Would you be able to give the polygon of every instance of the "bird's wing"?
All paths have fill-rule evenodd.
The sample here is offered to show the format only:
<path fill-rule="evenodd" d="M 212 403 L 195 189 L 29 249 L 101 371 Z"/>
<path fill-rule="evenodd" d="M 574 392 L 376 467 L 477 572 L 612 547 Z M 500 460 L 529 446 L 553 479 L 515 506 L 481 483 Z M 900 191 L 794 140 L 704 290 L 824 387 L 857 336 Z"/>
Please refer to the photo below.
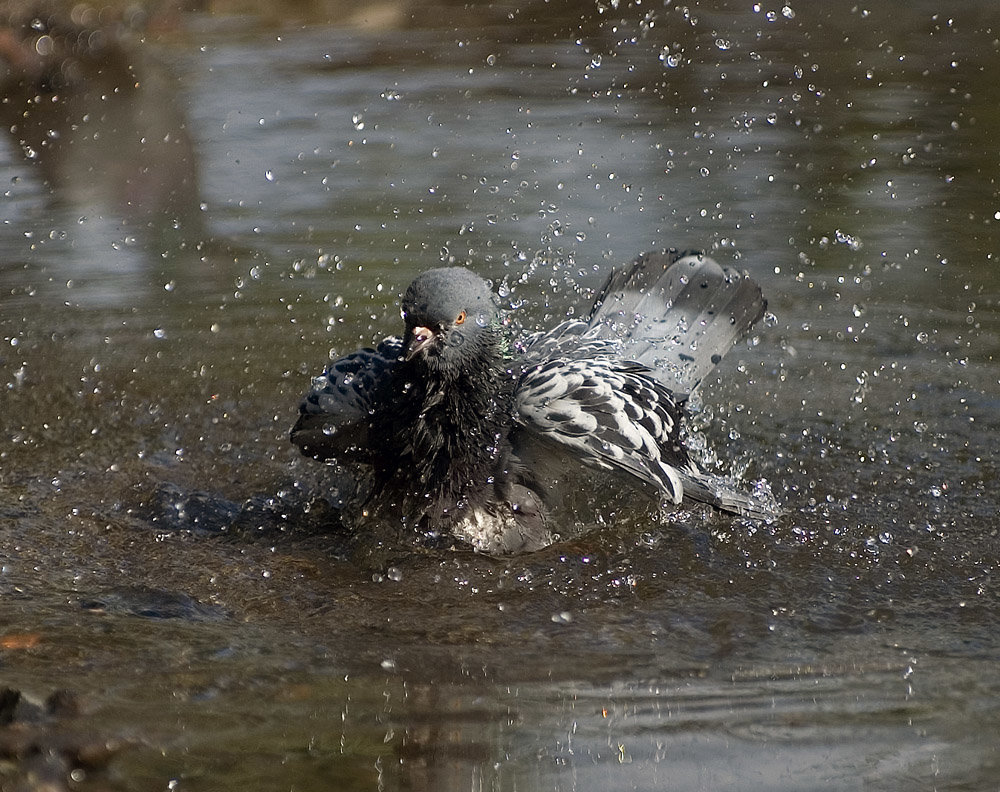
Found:
<path fill-rule="evenodd" d="M 322 374 L 313 379 L 311 387 L 300 404 L 299 417 L 291 433 L 291 440 L 306 455 L 322 460 L 335 459 L 346 462 L 369 462 L 370 448 L 369 438 L 370 422 L 374 406 L 402 352 L 402 339 L 390 337 L 382 341 L 376 349 L 365 348 L 330 363 Z"/>
<path fill-rule="evenodd" d="M 589 322 L 578 320 L 567 320 L 546 331 L 532 333 L 516 344 L 516 350 L 525 364 L 533 364 L 542 363 L 557 358 L 579 359 L 620 356 L 623 349 L 621 339 L 602 335 L 600 326 L 592 326 Z"/>
<path fill-rule="evenodd" d="M 735 269 L 725 268 L 703 253 L 668 251 L 642 255 L 629 265 L 613 272 L 598 293 L 583 336 L 614 340 L 621 345 L 620 356 L 643 364 L 653 371 L 655 378 L 676 394 L 689 394 L 718 363 L 725 354 L 764 314 L 766 304 L 758 284 Z"/>
<path fill-rule="evenodd" d="M 700 472 L 680 443 L 678 426 L 683 402 L 730 348 L 762 317 L 767 305 L 756 283 L 736 270 L 723 267 L 703 253 L 664 252 L 643 255 L 625 267 L 613 271 L 598 293 L 588 319 L 566 321 L 549 330 L 531 335 L 517 346 L 525 369 L 516 392 L 516 417 L 523 430 L 515 434 L 515 453 L 524 469 L 521 476 L 531 480 L 530 468 L 552 466 L 552 444 L 590 466 L 623 470 L 640 480 L 654 485 L 678 503 L 684 495 L 734 513 L 757 517 L 770 515 L 766 500 L 737 491 L 724 479 Z M 540 447 L 547 440 L 548 454 Z"/>
<path fill-rule="evenodd" d="M 754 484 L 752 490 L 745 491 L 737 487 L 731 479 L 694 469 L 680 472 L 685 496 L 693 500 L 711 505 L 729 513 L 758 520 L 772 521 L 782 513 L 767 483 L 762 480 Z"/>
<path fill-rule="evenodd" d="M 519 433 L 520 448 L 515 448 L 514 455 L 537 456 L 537 440 L 546 441 L 589 466 L 626 472 L 666 493 L 675 502 L 680 502 L 683 491 L 680 470 L 688 469 L 687 455 L 680 443 L 678 422 L 681 408 L 666 389 L 642 365 L 609 359 L 572 360 L 563 358 L 550 360 L 527 369 L 519 380 L 515 392 L 515 419 L 526 432 Z M 534 442 L 536 449 L 525 449 Z"/>

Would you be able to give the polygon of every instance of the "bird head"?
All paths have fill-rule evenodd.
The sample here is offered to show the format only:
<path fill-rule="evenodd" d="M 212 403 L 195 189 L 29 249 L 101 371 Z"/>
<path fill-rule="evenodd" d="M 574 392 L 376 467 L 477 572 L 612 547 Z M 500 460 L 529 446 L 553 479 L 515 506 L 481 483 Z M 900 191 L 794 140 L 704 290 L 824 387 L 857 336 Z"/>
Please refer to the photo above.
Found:
<path fill-rule="evenodd" d="M 498 312 L 496 298 L 485 280 L 465 268 L 453 267 L 433 269 L 425 272 L 415 279 L 404 294 L 402 302 L 402 314 L 405 322 L 404 353 L 405 360 L 420 360 L 432 368 L 448 367 L 470 361 L 481 355 L 494 337 L 494 327 Z"/>

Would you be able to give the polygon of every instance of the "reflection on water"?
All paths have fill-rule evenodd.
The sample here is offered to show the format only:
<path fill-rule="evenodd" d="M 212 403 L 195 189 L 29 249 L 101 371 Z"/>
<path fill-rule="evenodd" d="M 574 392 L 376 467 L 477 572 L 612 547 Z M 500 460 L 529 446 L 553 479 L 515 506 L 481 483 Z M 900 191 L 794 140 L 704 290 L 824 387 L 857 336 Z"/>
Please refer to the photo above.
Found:
<path fill-rule="evenodd" d="M 121 22 L 100 24 L 98 13 L 41 12 L 33 6 L 29 12 L 10 15 L 3 31 L 5 73 L 3 83 L 2 123 L 13 145 L 20 150 L 34 176 L 37 172 L 56 203 L 65 207 L 68 216 L 94 214 L 109 225 L 105 232 L 121 227 L 121 234 L 172 228 L 190 236 L 199 219 L 195 157 L 184 114 L 177 102 L 178 84 L 171 75 Z M 78 222 L 82 229 L 91 230 L 89 215 Z"/>
<path fill-rule="evenodd" d="M 80 788 L 246 789 L 250 787 L 492 789 L 994 788 L 997 784 L 997 460 L 987 440 L 999 431 L 995 152 L 996 34 L 985 1 L 947 10 L 922 0 L 905 4 L 624 4 L 430 7 L 379 30 L 186 13 L 163 38 L 143 26 L 58 17 L 9 23 L 2 45 L 5 186 L 0 217 L 0 656 L 5 684 L 43 696 L 63 686 L 79 691 L 95 726 L 132 745 Z M 758 526 L 697 509 L 662 515 L 623 496 L 571 542 L 507 561 L 401 547 L 357 550 L 338 526 L 336 473 L 299 460 L 286 435 L 314 362 L 379 338 L 398 324 L 397 292 L 419 271 L 443 261 L 468 264 L 499 285 L 514 325 L 532 330 L 578 310 L 611 264 L 664 245 L 707 247 L 761 281 L 774 316 L 731 355 L 692 408 L 708 466 L 769 480 L 788 510 L 775 526 Z M 121 34 L 80 49 L 81 29 Z M 599 478 L 568 497 L 600 501 Z"/>

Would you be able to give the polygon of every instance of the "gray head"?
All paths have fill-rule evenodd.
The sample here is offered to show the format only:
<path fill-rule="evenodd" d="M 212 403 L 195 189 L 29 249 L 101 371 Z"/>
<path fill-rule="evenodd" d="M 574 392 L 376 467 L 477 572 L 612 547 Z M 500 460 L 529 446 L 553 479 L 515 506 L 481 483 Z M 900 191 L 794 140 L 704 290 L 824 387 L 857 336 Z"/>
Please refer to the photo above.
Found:
<path fill-rule="evenodd" d="M 498 314 L 496 298 L 485 280 L 465 268 L 452 267 L 434 269 L 424 272 L 413 281 L 403 296 L 402 309 L 406 329 L 404 337 L 405 356 L 408 361 L 418 357 L 433 368 L 461 364 L 475 358 L 491 347 L 495 339 L 494 322 Z"/>

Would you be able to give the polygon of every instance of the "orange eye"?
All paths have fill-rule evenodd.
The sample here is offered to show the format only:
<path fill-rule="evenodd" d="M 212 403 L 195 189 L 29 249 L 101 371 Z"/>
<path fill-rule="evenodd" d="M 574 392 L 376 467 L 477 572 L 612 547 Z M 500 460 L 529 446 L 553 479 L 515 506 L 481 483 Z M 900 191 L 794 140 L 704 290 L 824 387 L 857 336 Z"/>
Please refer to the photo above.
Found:
<path fill-rule="evenodd" d="M 461 311 L 455 319 L 454 324 L 457 325 L 461 325 L 466 321 L 467 315 L 465 311 Z"/>

